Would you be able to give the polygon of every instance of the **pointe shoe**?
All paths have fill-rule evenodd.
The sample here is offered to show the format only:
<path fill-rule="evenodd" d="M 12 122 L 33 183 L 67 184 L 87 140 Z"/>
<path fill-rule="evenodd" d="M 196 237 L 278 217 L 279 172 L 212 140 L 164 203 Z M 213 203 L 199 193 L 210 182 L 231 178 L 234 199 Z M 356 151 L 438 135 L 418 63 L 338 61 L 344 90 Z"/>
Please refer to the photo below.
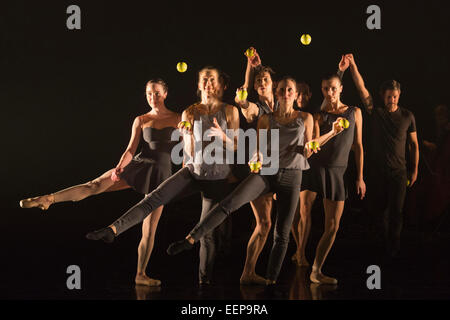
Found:
<path fill-rule="evenodd" d="M 142 277 L 140 278 L 136 277 L 135 282 L 138 285 L 142 285 L 152 287 L 157 287 L 161 286 L 161 281 L 157 279 L 153 279 L 148 277 Z"/>
<path fill-rule="evenodd" d="M 313 283 L 322 284 L 326 284 L 335 285 L 338 283 L 337 279 L 323 275 L 322 273 L 315 272 L 311 272 L 310 277 L 310 281 Z"/>
<path fill-rule="evenodd" d="M 260 276 L 255 274 L 255 275 L 247 277 L 241 277 L 240 280 L 240 284 L 243 285 L 267 285 L 267 282 L 268 280 Z"/>
<path fill-rule="evenodd" d="M 54 197 L 50 196 L 41 196 L 37 197 L 20 200 L 19 204 L 21 208 L 30 208 L 37 207 L 42 210 L 47 210 L 54 202 Z"/>

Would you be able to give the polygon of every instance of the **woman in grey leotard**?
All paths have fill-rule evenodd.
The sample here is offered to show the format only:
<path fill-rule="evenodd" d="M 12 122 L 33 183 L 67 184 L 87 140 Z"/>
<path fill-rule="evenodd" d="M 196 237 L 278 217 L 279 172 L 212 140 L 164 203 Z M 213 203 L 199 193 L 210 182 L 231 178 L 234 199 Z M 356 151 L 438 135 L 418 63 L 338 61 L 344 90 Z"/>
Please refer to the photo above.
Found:
<path fill-rule="evenodd" d="M 21 200 L 19 205 L 23 208 L 30 208 L 37 207 L 43 210 L 47 210 L 54 203 L 69 201 L 80 201 L 90 196 L 102 193 L 132 188 L 143 194 L 147 194 L 171 175 L 170 151 L 173 145 L 170 138 L 172 132 L 181 119 L 181 115 L 167 109 L 164 103 L 168 92 L 168 88 L 165 82 L 160 79 L 147 81 L 146 90 L 147 103 L 152 107 L 150 112 L 136 117 L 133 123 L 131 137 L 127 148 L 116 167 L 109 170 L 97 178 L 86 183 L 70 187 L 47 195 Z M 160 280 L 149 278 L 145 273 L 154 244 L 156 230 L 163 207 L 156 208 L 150 218 L 143 220 L 142 231 L 142 237 L 138 249 L 138 256 L 137 271 L 135 282 L 142 285 L 159 286 Z M 142 136 L 144 141 L 141 152 L 133 157 L 139 145 Z"/>
<path fill-rule="evenodd" d="M 103 240 L 110 243 L 116 237 L 144 219 L 156 208 L 166 204 L 182 194 L 195 191 L 202 192 L 202 219 L 212 206 L 219 201 L 231 191 L 227 179 L 231 171 L 231 165 L 226 163 L 224 158 L 219 161 L 213 161 L 206 151 L 211 149 L 213 142 L 216 151 L 224 146 L 229 147 L 237 146 L 237 137 L 232 142 L 224 132 L 228 129 L 239 129 L 239 115 L 236 108 L 221 101 L 225 87 L 226 89 L 225 76 L 215 67 L 206 67 L 199 72 L 198 88 L 201 96 L 201 102 L 188 107 L 182 114 L 182 121 L 179 126 L 184 132 L 183 136 L 185 151 L 188 157 L 184 167 L 165 181 L 155 190 L 108 227 L 88 234 L 87 238 L 93 240 Z M 208 233 L 202 241 L 200 249 L 199 284 L 209 284 L 213 279 L 213 267 L 218 243 L 226 234 L 228 220 L 224 224 Z M 204 134 L 215 138 L 211 141 L 204 141 Z M 187 127 L 185 121 L 189 122 L 193 127 Z M 221 152 L 225 156 L 225 152 Z"/>
<path fill-rule="evenodd" d="M 274 225 L 274 243 L 271 250 L 266 275 L 268 285 L 276 283 L 287 248 L 292 220 L 299 200 L 298 193 L 301 184 L 302 170 L 309 168 L 306 158 L 311 155 L 311 150 L 304 145 L 311 139 L 313 120 L 311 115 L 300 111 L 294 111 L 293 106 L 297 95 L 295 79 L 285 78 L 279 82 L 276 91 L 277 97 L 280 105 L 277 111 L 272 114 L 263 115 L 258 121 L 258 129 L 279 130 L 279 144 L 266 146 L 272 153 L 279 149 L 279 164 L 277 174 L 263 175 L 252 173 L 229 195 L 211 210 L 194 228 L 184 240 L 171 244 L 168 250 L 168 254 L 176 254 L 182 251 L 193 247 L 194 242 L 201 240 L 204 235 L 221 223 L 233 212 L 245 204 L 270 191 L 277 193 L 277 212 Z M 316 140 L 322 144 L 341 131 L 340 126 L 336 123 L 331 131 Z M 265 146 L 259 145 L 259 151 L 263 150 Z M 263 168 L 268 167 L 268 163 L 263 163 Z"/>

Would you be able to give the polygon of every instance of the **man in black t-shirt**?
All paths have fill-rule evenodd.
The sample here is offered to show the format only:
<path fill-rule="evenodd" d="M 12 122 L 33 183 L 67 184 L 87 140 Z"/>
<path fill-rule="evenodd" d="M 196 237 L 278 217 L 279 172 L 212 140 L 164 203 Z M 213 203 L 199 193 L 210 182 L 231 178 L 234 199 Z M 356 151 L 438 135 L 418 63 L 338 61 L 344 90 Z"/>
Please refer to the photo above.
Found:
<path fill-rule="evenodd" d="M 363 102 L 366 115 L 370 122 L 371 127 L 369 157 L 369 184 L 368 189 L 369 210 L 380 213 L 382 218 L 385 244 L 389 255 L 396 256 L 400 249 L 400 239 L 403 223 L 403 207 L 407 186 L 411 187 L 417 179 L 419 156 L 419 151 L 414 114 L 408 110 L 397 105 L 401 94 L 400 83 L 394 80 L 387 81 L 382 84 L 380 92 L 384 104 L 384 108 L 374 108 L 372 96 L 366 88 L 357 67 L 352 54 L 347 54 L 353 79 Z M 407 141 L 409 145 L 412 163 L 410 175 L 408 177 L 405 156 Z"/>

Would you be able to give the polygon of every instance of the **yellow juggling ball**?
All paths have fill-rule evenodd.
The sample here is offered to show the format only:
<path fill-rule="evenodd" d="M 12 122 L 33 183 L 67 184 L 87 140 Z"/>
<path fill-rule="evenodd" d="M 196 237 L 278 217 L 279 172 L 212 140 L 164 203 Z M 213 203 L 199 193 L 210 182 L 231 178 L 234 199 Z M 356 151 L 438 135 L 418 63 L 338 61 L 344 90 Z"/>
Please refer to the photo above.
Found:
<path fill-rule="evenodd" d="M 184 62 L 180 62 L 177 64 L 177 68 L 178 72 L 182 73 L 186 71 L 187 69 L 187 64 Z"/>
<path fill-rule="evenodd" d="M 305 45 L 309 45 L 311 42 L 311 36 L 308 34 L 304 34 L 300 37 L 302 38 L 300 39 L 302 44 Z"/>

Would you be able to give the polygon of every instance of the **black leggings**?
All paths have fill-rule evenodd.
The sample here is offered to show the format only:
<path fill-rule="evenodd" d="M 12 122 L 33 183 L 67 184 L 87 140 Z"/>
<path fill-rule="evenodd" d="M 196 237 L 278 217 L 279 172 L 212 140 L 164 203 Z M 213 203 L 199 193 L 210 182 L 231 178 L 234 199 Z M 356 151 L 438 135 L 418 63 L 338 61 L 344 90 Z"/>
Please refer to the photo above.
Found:
<path fill-rule="evenodd" d="M 117 236 L 124 232 L 128 229 L 142 221 L 155 209 L 170 202 L 175 199 L 179 199 L 182 194 L 191 194 L 195 192 L 201 192 L 202 196 L 202 212 L 200 220 L 202 220 L 208 211 L 217 203 L 230 193 L 232 189 L 230 184 L 225 180 L 196 180 L 191 174 L 188 168 L 186 167 L 181 169 L 159 185 L 158 188 L 149 194 L 141 201 L 130 209 L 123 215 L 113 223 L 117 232 Z M 224 241 L 230 229 L 230 218 L 228 220 L 210 232 L 201 240 L 200 253 L 199 278 L 200 282 L 212 281 L 212 276 L 214 264 L 214 260 L 217 253 L 218 244 Z"/>
<path fill-rule="evenodd" d="M 395 249 L 399 249 L 400 245 L 400 240 L 403 224 L 403 207 L 406 194 L 406 190 L 407 176 L 406 169 L 381 169 L 373 170 L 370 174 L 368 198 L 372 221 L 377 225 L 381 224 L 383 228 L 384 238 L 386 245 Z"/>
<path fill-rule="evenodd" d="M 206 234 L 222 223 L 230 214 L 238 209 L 245 204 L 256 199 L 263 194 L 274 191 L 277 195 L 277 212 L 274 227 L 274 242 L 271 250 L 266 274 L 266 278 L 273 280 L 277 280 L 282 265 L 289 242 L 290 230 L 299 200 L 299 196 L 298 191 L 301 185 L 302 171 L 295 169 L 280 169 L 276 175 L 266 176 L 255 174 L 251 174 L 229 195 L 225 199 L 221 201 L 199 222 L 189 234 L 196 241 L 200 240 Z"/>

